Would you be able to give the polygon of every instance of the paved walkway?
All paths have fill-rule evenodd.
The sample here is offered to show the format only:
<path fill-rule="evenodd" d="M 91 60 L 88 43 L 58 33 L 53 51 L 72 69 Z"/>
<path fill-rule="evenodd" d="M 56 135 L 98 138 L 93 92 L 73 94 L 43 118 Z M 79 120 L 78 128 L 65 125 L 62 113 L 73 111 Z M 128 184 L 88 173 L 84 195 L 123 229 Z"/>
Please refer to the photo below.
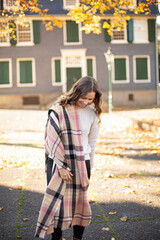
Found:
<path fill-rule="evenodd" d="M 91 202 L 92 214 L 92 223 L 86 229 L 84 236 L 84 240 L 151 240 L 160 240 L 160 206 L 159 202 L 160 190 L 160 158 L 158 146 L 159 132 L 159 118 L 160 110 L 156 109 L 154 111 L 150 110 L 144 110 L 143 114 L 138 111 L 118 112 L 111 114 L 104 114 L 102 120 L 102 126 L 96 150 L 95 165 L 93 170 L 89 192 L 89 197 Z M 46 111 L 32 111 L 0 110 L 0 125 L 1 137 L 0 139 L 1 177 L 0 219 L 0 239 L 7 240 L 13 240 L 17 239 L 30 240 L 34 239 L 35 226 L 46 185 L 46 178 L 44 172 L 44 165 L 43 134 L 46 117 Z M 152 128 L 149 137 L 145 131 L 140 141 L 136 132 L 132 131 L 133 124 L 140 124 L 139 127 Z M 64 236 L 67 240 L 71 240 L 72 232 L 72 228 L 64 232 Z M 154 148 L 149 146 L 154 139 Z M 45 239 L 51 239 L 48 235 Z"/>

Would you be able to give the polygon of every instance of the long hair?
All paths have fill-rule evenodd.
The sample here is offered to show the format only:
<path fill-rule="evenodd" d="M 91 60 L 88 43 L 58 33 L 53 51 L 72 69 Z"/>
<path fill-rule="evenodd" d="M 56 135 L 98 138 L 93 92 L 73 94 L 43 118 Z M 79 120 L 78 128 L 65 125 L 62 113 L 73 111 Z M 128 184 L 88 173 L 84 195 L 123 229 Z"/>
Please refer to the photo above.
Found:
<path fill-rule="evenodd" d="M 72 87 L 68 92 L 60 96 L 58 100 L 59 104 L 65 106 L 68 104 L 71 104 L 76 105 L 76 103 L 78 100 L 80 98 L 84 96 L 88 93 L 91 92 L 95 92 L 95 97 L 92 103 L 94 106 L 95 112 L 99 119 L 100 121 L 100 115 L 102 112 L 101 106 L 102 102 L 102 94 L 100 90 L 97 82 L 94 78 L 89 76 L 85 76 L 85 77 L 80 78 Z"/>

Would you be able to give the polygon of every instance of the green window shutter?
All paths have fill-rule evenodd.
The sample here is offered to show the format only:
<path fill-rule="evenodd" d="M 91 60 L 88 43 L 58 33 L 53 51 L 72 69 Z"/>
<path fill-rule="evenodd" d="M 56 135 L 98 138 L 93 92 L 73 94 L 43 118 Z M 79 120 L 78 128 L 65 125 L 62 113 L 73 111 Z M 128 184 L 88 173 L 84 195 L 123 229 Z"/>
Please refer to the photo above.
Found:
<path fill-rule="evenodd" d="M 134 38 L 133 24 L 133 19 L 131 19 L 128 21 L 127 28 L 127 38 L 128 42 L 133 42 Z"/>
<path fill-rule="evenodd" d="M 147 80 L 148 78 L 148 69 L 147 62 L 147 58 L 136 58 L 136 80 Z"/>
<path fill-rule="evenodd" d="M 30 60 L 26 60 L 28 61 L 20 61 L 20 83 L 22 84 L 31 83 L 33 82 L 32 73 L 32 61 Z"/>
<path fill-rule="evenodd" d="M 12 28 L 13 30 L 13 36 L 11 32 L 10 34 L 10 41 L 11 45 L 16 45 L 17 43 L 17 38 L 16 27 L 16 23 L 14 21 L 10 21 L 9 24 L 10 31 Z"/>
<path fill-rule="evenodd" d="M 33 20 L 33 32 L 34 42 L 35 44 L 39 44 L 40 42 L 40 21 L 36 20 Z"/>
<path fill-rule="evenodd" d="M 55 70 L 55 82 L 61 82 L 61 61 L 59 60 L 55 60 L 55 66 L 54 64 Z"/>
<path fill-rule="evenodd" d="M 148 40 L 152 42 L 153 41 L 155 41 L 155 19 L 148 19 Z"/>
<path fill-rule="evenodd" d="M 114 67 L 115 75 L 115 80 L 119 81 L 120 80 L 127 80 L 126 73 L 126 59 L 124 58 L 116 58 L 114 59 L 114 63 L 115 69 Z"/>
<path fill-rule="evenodd" d="M 2 62 L 4 61 L 0 62 L 0 85 L 7 84 L 9 84 L 9 62 L 6 61 Z"/>
<path fill-rule="evenodd" d="M 79 26 L 76 22 L 69 20 L 66 21 L 67 38 L 67 42 L 79 42 Z"/>
<path fill-rule="evenodd" d="M 0 3 L 0 17 L 2 15 L 3 7 L 3 0 L 1 0 Z"/>
<path fill-rule="evenodd" d="M 107 30 L 109 29 L 104 29 L 104 37 L 106 42 L 111 42 L 111 37 L 108 33 Z"/>
<path fill-rule="evenodd" d="M 87 59 L 87 75 L 93 77 L 93 59 Z"/>
<path fill-rule="evenodd" d="M 104 31 L 104 40 L 107 42 L 111 42 L 111 35 L 109 35 L 107 31 L 109 30 L 105 28 Z M 109 23 L 107 24 L 110 24 L 110 20 L 106 21 Z"/>

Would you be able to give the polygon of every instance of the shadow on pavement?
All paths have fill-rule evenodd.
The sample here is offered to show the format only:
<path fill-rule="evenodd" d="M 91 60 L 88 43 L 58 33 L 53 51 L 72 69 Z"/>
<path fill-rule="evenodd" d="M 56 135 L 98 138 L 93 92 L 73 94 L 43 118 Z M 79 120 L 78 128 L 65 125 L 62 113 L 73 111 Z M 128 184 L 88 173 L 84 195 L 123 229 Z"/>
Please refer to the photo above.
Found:
<path fill-rule="evenodd" d="M 143 204 L 137 204 L 136 202 L 128 201 L 119 201 L 117 196 L 117 201 L 113 202 L 109 201 L 107 196 L 105 201 L 91 202 L 92 214 L 92 223 L 86 229 L 84 236 L 84 240 L 109 240 L 113 237 L 120 240 L 156 240 L 160 239 L 160 208 L 147 206 Z M 17 239 L 30 240 L 34 239 L 35 226 L 43 197 L 43 194 L 37 192 L 11 188 L 10 187 L 0 186 L 1 195 L 0 206 L 4 208 L 0 212 L 0 240 L 13 240 Z M 67 240 L 71 240 L 72 233 L 72 229 L 64 231 L 64 236 Z M 128 220 L 126 222 L 122 222 L 119 218 L 127 216 Z M 46 239 L 49 240 L 51 236 L 46 236 Z M 110 212 L 115 214 L 109 214 Z"/>

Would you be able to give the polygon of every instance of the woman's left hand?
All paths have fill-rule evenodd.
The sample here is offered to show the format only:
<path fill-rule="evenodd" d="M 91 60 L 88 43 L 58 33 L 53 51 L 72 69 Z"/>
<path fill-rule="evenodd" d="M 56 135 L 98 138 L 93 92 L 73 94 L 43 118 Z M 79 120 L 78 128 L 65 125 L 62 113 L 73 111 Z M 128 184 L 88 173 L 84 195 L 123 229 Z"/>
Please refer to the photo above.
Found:
<path fill-rule="evenodd" d="M 64 168 L 60 168 L 62 169 L 59 169 L 59 171 L 61 178 L 65 181 L 70 181 L 68 180 L 72 181 L 72 178 L 73 174 L 68 170 Z"/>

